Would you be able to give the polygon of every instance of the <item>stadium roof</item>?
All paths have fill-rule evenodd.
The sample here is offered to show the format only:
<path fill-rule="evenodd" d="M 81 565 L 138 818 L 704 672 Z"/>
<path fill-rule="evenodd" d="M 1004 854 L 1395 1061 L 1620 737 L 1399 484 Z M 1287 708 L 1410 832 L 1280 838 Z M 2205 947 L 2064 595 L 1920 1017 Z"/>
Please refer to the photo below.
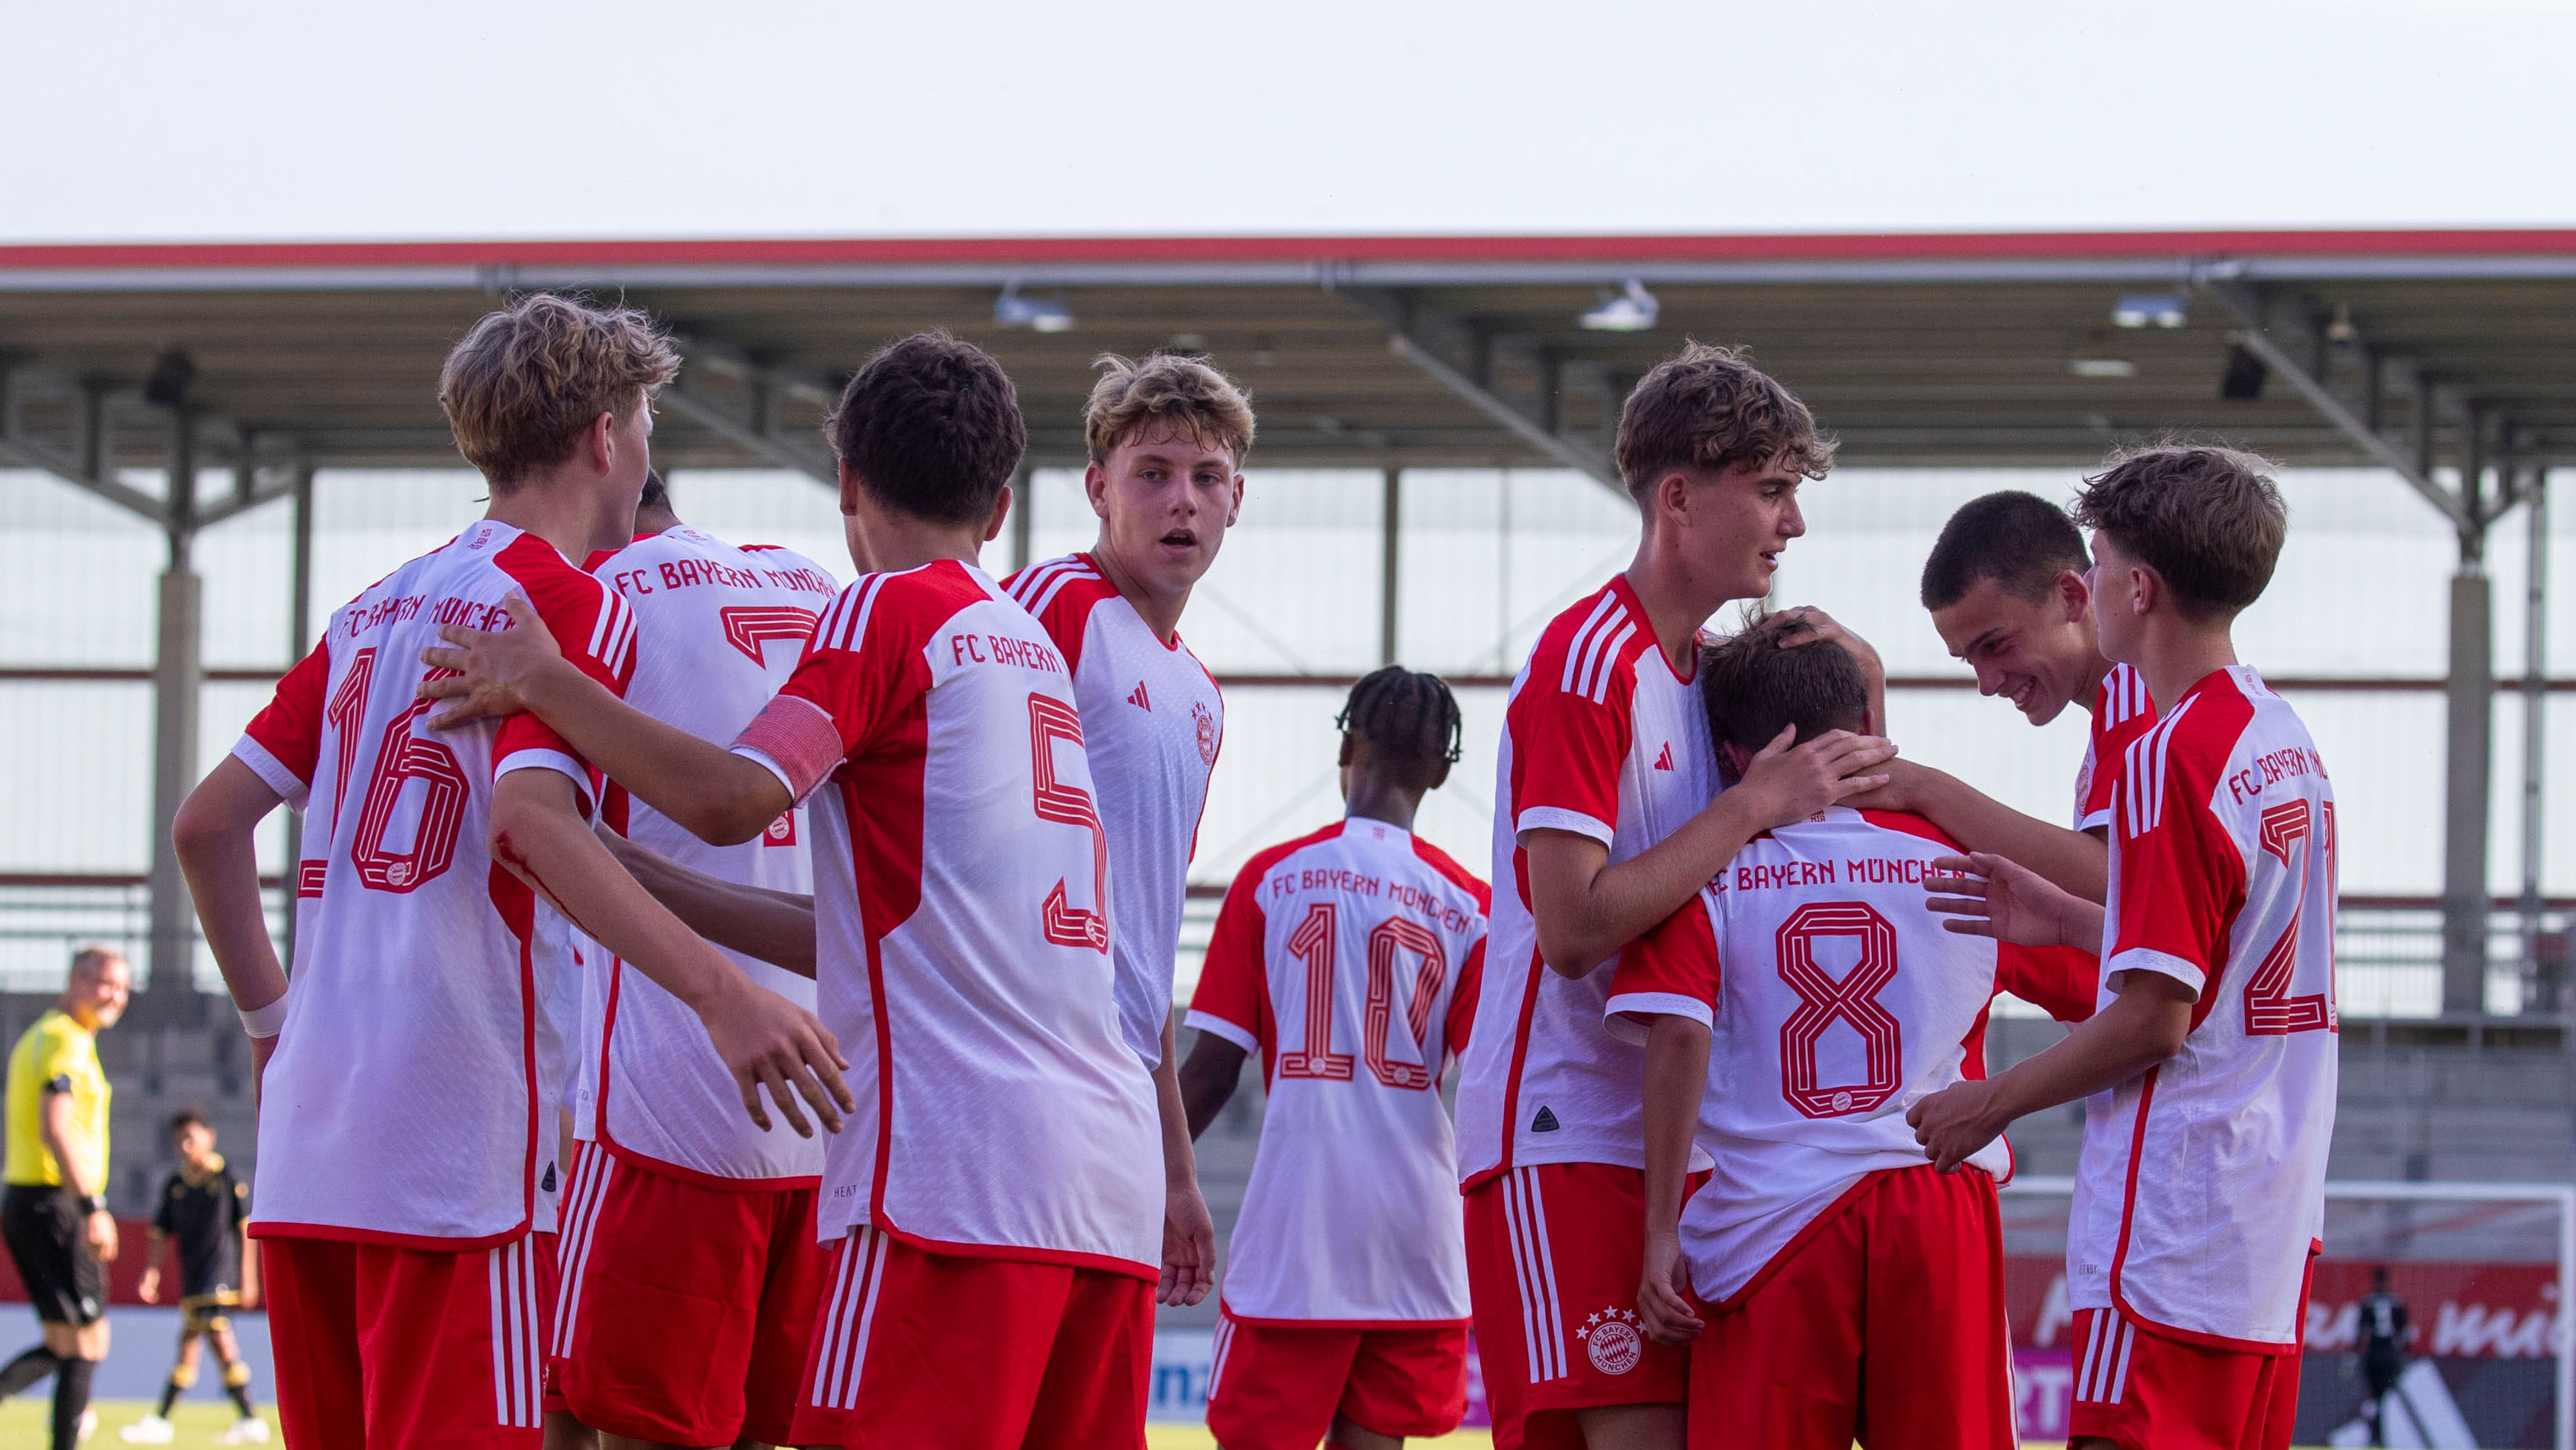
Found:
<path fill-rule="evenodd" d="M 2214 434 L 2293 462 L 2385 464 L 2461 524 L 2474 512 L 2433 479 L 2437 463 L 2562 460 L 2576 453 L 2576 229 L 1748 236 L 1127 238 L 0 246 L 0 458 L 107 486 L 109 465 L 163 466 L 173 383 L 182 383 L 202 464 L 443 465 L 457 462 L 433 397 L 439 362 L 455 337 L 498 298 L 517 289 L 581 288 L 643 304 L 682 332 L 689 365 L 664 410 L 656 454 L 679 467 L 774 465 L 829 472 L 814 424 L 845 373 L 895 334 L 942 326 L 989 347 L 1019 382 L 1037 464 L 1079 462 L 1078 412 L 1097 353 L 1203 349 L 1253 390 L 1263 423 L 1256 462 L 1293 465 L 1560 465 L 1606 477 L 1608 420 L 1631 379 L 1686 338 L 1742 344 L 1813 406 L 1852 464 L 2085 464 L 2116 443 L 2178 430 Z M 1654 303 L 1651 328 L 1601 331 L 1578 318 L 1610 301 Z M 1006 296 L 1070 318 L 1063 331 L 999 325 L 996 303 Z M 241 502 L 272 491 L 245 471 Z"/>

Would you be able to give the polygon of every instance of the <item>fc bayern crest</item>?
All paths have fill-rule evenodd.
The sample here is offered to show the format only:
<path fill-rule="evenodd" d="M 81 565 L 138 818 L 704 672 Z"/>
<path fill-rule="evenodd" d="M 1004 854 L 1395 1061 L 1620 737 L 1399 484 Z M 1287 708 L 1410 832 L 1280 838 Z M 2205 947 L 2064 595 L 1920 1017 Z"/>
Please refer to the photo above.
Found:
<path fill-rule="evenodd" d="M 1589 1315 L 1583 1327 L 1575 1332 L 1585 1342 L 1588 1358 L 1596 1370 L 1609 1375 L 1622 1375 L 1634 1369 L 1642 1359 L 1642 1339 L 1636 1327 L 1637 1316 L 1633 1310 L 1614 1306 Z"/>
<path fill-rule="evenodd" d="M 1217 723 L 1213 714 L 1204 701 L 1193 702 L 1192 710 L 1198 748 L 1204 762 L 1212 768 L 1217 759 L 1219 747 Z"/>

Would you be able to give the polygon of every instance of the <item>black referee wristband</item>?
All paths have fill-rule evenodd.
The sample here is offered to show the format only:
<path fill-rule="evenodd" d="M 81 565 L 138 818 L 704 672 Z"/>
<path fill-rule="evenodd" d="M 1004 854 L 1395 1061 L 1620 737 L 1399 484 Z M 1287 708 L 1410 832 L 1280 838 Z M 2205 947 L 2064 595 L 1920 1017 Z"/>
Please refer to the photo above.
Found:
<path fill-rule="evenodd" d="M 85 1214 L 94 1214 L 107 1211 L 108 1207 L 107 1201 L 102 1194 L 92 1194 L 82 1197 L 79 1201 L 80 1206 Z"/>

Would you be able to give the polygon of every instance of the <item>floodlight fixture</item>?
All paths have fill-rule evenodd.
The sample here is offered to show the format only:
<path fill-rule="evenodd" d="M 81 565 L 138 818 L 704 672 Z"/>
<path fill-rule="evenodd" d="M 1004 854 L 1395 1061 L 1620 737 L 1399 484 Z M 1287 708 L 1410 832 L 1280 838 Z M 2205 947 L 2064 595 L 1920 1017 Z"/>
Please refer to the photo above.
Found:
<path fill-rule="evenodd" d="M 2247 402 L 2258 400 L 2262 395 L 2270 370 L 2268 364 L 2244 343 L 2231 344 L 2225 369 L 2222 375 L 2219 392 L 2221 398 L 2226 401 Z"/>
<path fill-rule="evenodd" d="M 1006 328 L 1031 330 L 1042 333 L 1058 333 L 1070 330 L 1074 325 L 1074 317 L 1062 301 L 1024 296 L 1019 292 L 1017 281 L 1008 282 L 995 302 L 993 314 L 995 325 Z"/>
<path fill-rule="evenodd" d="M 1617 293 L 1605 291 L 1599 305 L 1579 315 L 1579 325 L 1588 330 L 1614 332 L 1635 332 L 1649 330 L 1656 325 L 1659 314 L 1659 301 L 1640 280 L 1631 277 Z"/>
<path fill-rule="evenodd" d="M 2119 297 L 2111 313 L 2114 326 L 2129 329 L 2153 327 L 2176 329 L 2186 325 L 2188 311 L 2185 299 L 2175 294 L 2132 294 Z"/>
<path fill-rule="evenodd" d="M 143 394 L 148 402 L 161 407 L 177 407 L 184 402 L 197 372 L 196 366 L 187 352 L 173 347 L 159 356 L 143 385 Z"/>
<path fill-rule="evenodd" d="M 2348 302 L 2337 302 L 2330 323 L 2326 330 L 2328 340 L 2339 345 L 2351 346 L 2360 339 Z"/>
<path fill-rule="evenodd" d="M 2134 361 L 2123 358 L 2076 358 L 2069 361 L 2069 372 L 2076 377 L 2099 379 L 2125 379 L 2136 376 L 2138 368 Z"/>

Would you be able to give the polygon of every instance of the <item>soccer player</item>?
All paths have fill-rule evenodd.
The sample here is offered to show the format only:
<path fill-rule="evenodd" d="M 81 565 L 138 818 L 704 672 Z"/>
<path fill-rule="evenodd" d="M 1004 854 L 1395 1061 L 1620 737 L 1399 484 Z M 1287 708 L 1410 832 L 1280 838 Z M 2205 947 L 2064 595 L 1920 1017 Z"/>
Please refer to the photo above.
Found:
<path fill-rule="evenodd" d="M 1469 1026 L 1485 945 L 1488 887 L 1411 831 L 1421 797 L 1444 782 L 1459 751 L 1460 712 L 1439 678 L 1388 666 L 1358 682 L 1339 721 L 1344 820 L 1253 856 L 1237 877 L 1220 912 L 1187 1021 L 1200 1035 L 1182 1075 L 1192 1133 L 1203 1131 L 1236 1088 L 1247 1053 L 1261 1053 L 1267 1089 L 1260 1145 L 1230 1245 L 1207 1409 L 1208 1427 L 1225 1450 L 1395 1450 L 1406 1436 L 1444 1436 L 1464 1417 L 1469 1306 L 1452 1130 L 1438 1087 Z"/>
<path fill-rule="evenodd" d="M 1107 356 L 1085 409 L 1086 493 L 1101 525 L 1092 549 L 1030 566 L 1003 582 L 1014 599 L 1038 618 L 1069 667 L 1109 846 L 1113 966 L 1122 1032 L 1154 1074 L 1162 1126 L 1167 1199 L 1161 1302 L 1195 1305 L 1213 1284 L 1214 1226 L 1200 1191 L 1179 1084 L 1172 1016 L 1173 978 L 1189 862 L 1223 731 L 1223 705 L 1216 683 L 1176 632 L 1191 591 L 1213 563 L 1243 499 L 1241 464 L 1254 438 L 1254 416 L 1242 392 L 1223 373 L 1197 358 L 1164 353 L 1138 362 Z"/>
<path fill-rule="evenodd" d="M 2015 1442 L 1997 1186 L 2012 1164 L 1999 1141 L 1970 1160 L 1977 1171 L 1944 1177 L 1925 1162 L 1903 1113 L 1919 1097 L 1984 1070 L 1981 1040 L 1992 995 L 2007 988 L 2072 1021 L 2091 1012 L 2095 965 L 2089 953 L 2007 946 L 1943 931 L 1920 893 L 1932 862 L 1959 849 L 1922 817 L 1833 807 L 1750 842 L 1700 895 L 1624 951 L 1606 1006 L 1614 1029 L 1645 1037 L 1646 1192 L 1639 1327 L 1661 1344 L 1692 1343 L 1688 1441 L 1693 1447 L 1846 1450 L 1859 1438 L 1875 1449 L 2008 1450 Z M 1795 620 L 1777 614 L 1703 654 L 1700 680 L 1723 778 L 1734 778 L 1783 727 L 1804 741 L 1831 729 L 1870 730 L 1867 682 L 1855 659 L 1835 644 L 1780 648 Z M 1682 1203 L 1693 1142 L 1715 1161 L 1709 1183 Z"/>
<path fill-rule="evenodd" d="M 1919 594 L 1949 652 L 1975 669 L 1981 694 L 2007 697 L 2036 727 L 2048 724 L 2075 700 L 2086 703 L 2091 717 L 2086 756 L 2075 781 L 2072 830 L 2027 817 L 1916 759 L 1890 763 L 1891 784 L 1863 804 L 1924 814 L 1967 846 L 2021 862 L 2075 895 L 2099 901 L 2106 885 L 2108 804 L 2116 770 L 2128 744 L 2155 721 L 2145 685 L 2132 666 L 2106 661 L 2098 642 L 2086 574 L 2092 565 L 2080 530 L 2059 508 L 2029 493 L 2006 491 L 1983 496 L 1961 507 L 1945 525 L 1923 567 Z"/>
<path fill-rule="evenodd" d="M 541 1264 L 530 1240 L 554 1163 L 559 1027 L 546 1019 L 560 963 L 532 940 L 539 892 L 569 920 L 694 1008 L 756 1121 L 767 1122 L 762 1091 L 801 1133 L 811 1131 L 799 1098 L 836 1129 L 837 1050 L 813 1015 L 760 987 L 619 871 L 585 819 L 598 790 L 590 765 L 533 717 L 434 736 L 422 729 L 419 652 L 442 623 L 502 621 L 504 596 L 523 596 L 530 625 L 559 631 L 588 677 L 622 690 L 633 668 L 634 616 L 615 593 L 570 562 L 628 536 L 647 461 L 651 396 L 678 361 L 644 316 L 536 293 L 482 319 L 450 352 L 439 393 L 460 449 L 490 486 L 490 511 L 449 543 L 400 567 L 333 614 L 322 640 L 183 806 L 174 835 L 198 911 L 262 1068 L 258 1196 L 249 1232 L 260 1239 L 286 1438 L 300 1445 L 534 1447 L 540 1439 Z M 277 964 L 260 907 L 252 832 L 285 800 L 305 807 L 293 991 Z"/>
<path fill-rule="evenodd" d="M 2110 898 L 2097 908 L 2003 858 L 1982 854 L 1946 862 L 1933 907 L 1960 914 L 1953 927 L 2022 943 L 2100 946 L 2103 997 L 2095 1016 L 2060 1043 L 1988 1081 L 1961 1083 L 1916 1104 L 1910 1115 L 1928 1156 L 1946 1172 L 1978 1152 L 2015 1118 L 2084 1097 L 2085 1133 L 2069 1230 L 2068 1291 L 2077 1322 L 2073 1444 L 2273 1450 L 2290 1443 L 2311 1257 L 2318 1247 L 2338 1070 L 2332 950 L 2336 909 L 2335 808 L 2323 761 L 2294 711 L 2235 656 L 2230 623 L 2268 584 L 2286 529 L 2286 510 L 2261 461 L 2226 449 L 2169 445 L 2129 455 L 2089 481 L 2073 512 L 2093 533 L 2092 597 L 2104 652 L 2140 670 L 2158 713 L 2157 725 L 2130 746 L 2111 799 Z"/>
<path fill-rule="evenodd" d="M 50 1425 L 53 1450 L 70 1450 L 96 1423 L 88 1404 L 94 1368 L 110 1349 L 104 1264 L 118 1255 L 117 1227 L 104 1196 L 108 1172 L 111 1087 L 98 1062 L 95 1033 L 117 1023 L 128 1001 L 132 974 L 124 956 L 105 946 L 86 946 L 74 953 L 62 998 L 21 1036 L 10 1055 L 6 1091 L 6 1187 L 0 1191 L 0 1232 L 39 1320 L 43 1340 L 0 1368 L 0 1397 L 18 1394 L 51 1373 L 55 1378 Z"/>
<path fill-rule="evenodd" d="M 240 1352 L 226 1310 L 257 1305 L 254 1252 L 246 1235 L 248 1189 L 216 1150 L 217 1133 L 201 1113 L 186 1109 L 173 1117 L 170 1128 L 181 1166 L 167 1178 L 147 1241 L 146 1265 L 137 1292 L 144 1303 L 159 1303 L 162 1249 L 165 1242 L 175 1245 L 179 1263 L 181 1323 L 177 1357 L 154 1412 L 118 1432 L 126 1443 L 167 1444 L 175 1437 L 168 1417 L 178 1398 L 197 1380 L 202 1341 L 212 1344 L 226 1392 L 239 1417 L 218 1439 L 221 1444 L 265 1443 L 270 1432 L 249 1398 L 250 1367 Z"/>
<path fill-rule="evenodd" d="M 1750 838 L 1885 781 L 1886 742 L 1837 730 L 1801 746 L 1767 745 L 1736 787 L 1718 796 L 1705 715 L 1692 689 L 1702 626 L 1722 604 L 1767 595 L 1781 549 L 1804 532 L 1796 489 L 1829 469 L 1832 450 L 1803 404 L 1732 350 L 1692 344 L 1641 379 L 1623 406 L 1615 454 L 1641 517 L 1641 541 L 1630 567 L 1549 623 L 1512 688 L 1499 753 L 1491 946 L 1474 1028 L 1462 1061 L 1457 1118 L 1477 1338 L 1500 1446 L 1656 1447 L 1681 1444 L 1687 1355 L 1643 1341 L 1630 1326 L 1642 1255 L 1641 1049 L 1608 1033 L 1602 1010 L 1616 953 L 1689 899 Z M 1808 638 L 1839 638 L 1829 619 L 1814 616 Z"/>
<path fill-rule="evenodd" d="M 932 333 L 899 340 L 870 359 L 846 386 L 830 422 L 850 552 L 862 575 L 824 613 L 793 675 L 727 751 L 634 710 L 564 655 L 534 615 L 504 633 L 451 629 L 433 659 L 466 675 L 424 685 L 459 718 L 524 706 L 645 803 L 712 844 L 747 842 L 809 796 L 816 886 L 810 943 L 823 1016 L 849 1045 L 860 1109 L 825 1154 L 817 1229 L 835 1257 L 790 1438 L 798 1445 L 963 1447 L 1135 1445 L 1141 1440 L 1164 1201 L 1154 1084 L 1118 1026 L 1110 951 L 1109 859 L 1066 660 L 1041 627 L 973 563 L 1003 522 L 1025 434 L 1014 391 L 990 356 L 954 338 Z M 734 887 L 754 904 L 778 895 Z"/>
<path fill-rule="evenodd" d="M 578 1139 L 597 1145 L 579 1160 L 566 1195 L 563 1288 L 554 1338 L 568 1410 L 617 1444 L 722 1445 L 784 1442 L 827 1264 L 815 1234 L 815 1191 L 824 1159 L 819 1141 L 757 1131 L 744 1117 L 727 1071 L 687 1005 L 623 961 L 608 956 L 583 977 L 589 997 L 577 1046 L 585 1069 Z M 638 504 L 633 542 L 589 566 L 634 611 L 636 667 L 624 697 L 641 711 L 709 742 L 730 742 L 787 679 L 819 614 L 840 591 L 820 566 L 784 548 L 733 546 L 679 520 L 660 477 L 649 476 Z M 712 847 L 615 785 L 606 790 L 605 819 L 641 847 L 731 882 L 801 893 L 812 890 L 804 810 L 783 813 L 747 843 Z M 813 979 L 729 953 L 748 978 L 809 1010 L 816 1004 Z"/>

